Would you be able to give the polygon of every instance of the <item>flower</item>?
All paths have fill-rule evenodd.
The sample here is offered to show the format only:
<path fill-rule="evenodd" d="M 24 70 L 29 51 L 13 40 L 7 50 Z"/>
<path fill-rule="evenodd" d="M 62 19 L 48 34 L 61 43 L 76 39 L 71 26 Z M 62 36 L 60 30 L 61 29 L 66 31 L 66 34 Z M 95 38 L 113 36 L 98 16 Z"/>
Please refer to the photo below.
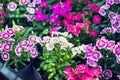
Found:
<path fill-rule="evenodd" d="M 31 14 L 34 14 L 35 13 L 35 9 L 33 8 L 29 8 L 28 6 L 27 11 L 28 12 Z"/>
<path fill-rule="evenodd" d="M 11 37 L 10 34 L 5 31 L 6 32 L 3 32 L 1 36 L 3 40 L 7 40 Z"/>
<path fill-rule="evenodd" d="M 25 16 L 25 18 L 26 16 L 29 21 L 33 21 L 35 19 L 35 15 L 30 14 L 26 14 Z"/>
<path fill-rule="evenodd" d="M 108 69 L 109 70 L 104 70 L 103 73 L 104 78 L 107 79 L 111 78 L 112 76 L 112 71 Z"/>
<path fill-rule="evenodd" d="M 99 11 L 99 13 L 103 16 L 107 15 L 106 14 L 106 12 L 104 8 L 100 8 Z"/>
<path fill-rule="evenodd" d="M 53 27 L 55 28 L 51 28 L 50 31 L 50 35 L 53 36 L 57 36 L 58 35 L 58 31 L 57 28 Z"/>
<path fill-rule="evenodd" d="M 110 12 L 108 15 L 109 18 L 111 19 L 115 19 L 116 15 L 114 12 Z"/>
<path fill-rule="evenodd" d="M 43 43 L 48 43 L 50 41 L 50 37 L 49 36 L 45 36 L 44 38 L 43 36 Z"/>
<path fill-rule="evenodd" d="M 52 43 L 48 43 L 45 45 L 48 51 L 52 51 L 54 48 L 54 44 Z"/>
<path fill-rule="evenodd" d="M 98 13 L 100 8 L 98 4 L 97 3 L 93 3 L 91 7 L 94 12 Z"/>
<path fill-rule="evenodd" d="M 31 1 L 29 0 L 19 0 L 19 4 L 21 5 L 25 5 L 29 3 Z"/>
<path fill-rule="evenodd" d="M 3 5 L 4 4 L 0 3 L 0 9 L 2 9 Z"/>
<path fill-rule="evenodd" d="M 12 36 L 13 34 L 14 36 L 15 30 L 13 28 L 8 28 L 6 32 Z"/>
<path fill-rule="evenodd" d="M 96 61 L 89 59 L 87 59 L 87 64 L 89 64 L 89 66 L 94 67 L 98 66 L 97 65 Z"/>
<path fill-rule="evenodd" d="M 119 56 L 120 54 L 120 44 L 119 44 L 115 45 L 115 46 L 113 50 L 113 53 L 117 56 Z"/>
<path fill-rule="evenodd" d="M 120 0 L 114 0 L 115 5 L 116 4 L 119 4 L 120 2 Z"/>
<path fill-rule="evenodd" d="M 88 68 L 89 67 L 83 64 L 80 64 L 76 67 L 75 72 L 76 74 L 85 73 L 85 72 Z"/>
<path fill-rule="evenodd" d="M 42 1 L 40 4 L 40 6 L 45 7 L 45 8 L 48 7 L 48 2 L 46 1 Z"/>
<path fill-rule="evenodd" d="M 70 66 L 68 67 L 66 67 L 64 71 L 64 73 L 68 74 L 73 72 L 73 68 Z"/>
<path fill-rule="evenodd" d="M 28 40 L 31 41 L 36 41 L 37 40 L 37 36 L 29 36 Z"/>
<path fill-rule="evenodd" d="M 95 15 L 92 20 L 95 24 L 100 24 L 100 23 L 102 19 L 99 15 Z"/>
<path fill-rule="evenodd" d="M 2 47 L 5 51 L 11 51 L 12 49 L 12 45 L 5 43 L 4 43 Z"/>
<path fill-rule="evenodd" d="M 102 39 L 97 40 L 96 45 L 99 49 L 105 48 L 107 45 L 107 40 L 104 38 L 100 38 Z"/>
<path fill-rule="evenodd" d="M 10 56 L 8 52 L 3 52 L 1 56 L 4 61 L 6 61 L 10 59 Z"/>
<path fill-rule="evenodd" d="M 98 32 L 96 30 L 92 30 L 88 29 L 88 33 L 93 37 L 97 37 Z"/>
<path fill-rule="evenodd" d="M 114 0 L 106 0 L 106 4 L 110 5 L 114 4 Z"/>
<path fill-rule="evenodd" d="M 107 49 L 112 49 L 115 45 L 115 41 L 111 40 L 109 41 L 107 41 Z"/>
<path fill-rule="evenodd" d="M 13 2 L 9 2 L 9 5 L 8 3 L 7 8 L 11 11 L 15 11 L 17 7 L 17 4 Z"/>
<path fill-rule="evenodd" d="M 21 54 L 21 50 L 22 50 L 20 46 L 20 44 L 18 44 L 15 49 L 15 54 L 18 56 L 22 55 Z"/>
<path fill-rule="evenodd" d="M 36 4 L 40 4 L 42 0 L 33 0 L 33 3 Z"/>
<path fill-rule="evenodd" d="M 79 13 L 75 15 L 74 17 L 75 18 L 71 17 L 76 20 L 81 20 L 83 16 L 82 13 Z"/>
<path fill-rule="evenodd" d="M 35 48 L 31 48 L 33 49 L 30 49 L 31 57 L 33 57 L 33 58 L 37 56 L 38 54 L 36 49 Z"/>

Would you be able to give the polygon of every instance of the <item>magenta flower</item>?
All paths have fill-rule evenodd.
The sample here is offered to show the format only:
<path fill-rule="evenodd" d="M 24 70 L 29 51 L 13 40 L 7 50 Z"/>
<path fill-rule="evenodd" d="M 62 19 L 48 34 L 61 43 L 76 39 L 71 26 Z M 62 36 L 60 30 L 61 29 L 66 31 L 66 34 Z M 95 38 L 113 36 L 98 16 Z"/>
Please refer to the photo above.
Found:
<path fill-rule="evenodd" d="M 77 77 L 74 73 L 70 73 L 66 75 L 67 80 L 76 80 L 77 78 Z"/>
<path fill-rule="evenodd" d="M 100 8 L 98 4 L 97 3 L 93 3 L 91 7 L 94 12 L 98 13 Z"/>
<path fill-rule="evenodd" d="M 112 27 L 116 29 L 118 29 L 120 24 L 117 22 L 113 23 L 112 22 Z"/>
<path fill-rule="evenodd" d="M 24 16 L 28 18 L 27 19 L 30 21 L 33 21 L 35 19 L 35 15 L 28 14 Z"/>
<path fill-rule="evenodd" d="M 96 67 L 97 65 L 96 61 L 95 61 L 91 59 L 87 59 L 87 64 L 92 67 Z"/>
<path fill-rule="evenodd" d="M 30 43 L 29 42 L 25 40 L 25 41 L 20 42 L 20 46 L 23 47 L 28 47 L 26 46 Z"/>
<path fill-rule="evenodd" d="M 75 17 L 75 20 L 81 20 L 83 18 L 83 14 L 81 13 L 76 14 L 73 18 L 72 16 L 73 20 Z"/>
<path fill-rule="evenodd" d="M 48 7 L 48 2 L 46 1 L 42 1 L 40 4 L 40 6 L 45 7 L 45 8 Z"/>
<path fill-rule="evenodd" d="M 29 3 L 31 1 L 29 0 L 19 0 L 19 4 L 21 5 L 25 5 Z"/>
<path fill-rule="evenodd" d="M 101 8 L 105 9 L 109 9 L 110 7 L 110 5 L 106 4 L 101 7 Z"/>
<path fill-rule="evenodd" d="M 3 32 L 1 36 L 2 36 L 2 39 L 7 40 L 11 37 L 10 34 L 6 33 L 8 32 Z"/>
<path fill-rule="evenodd" d="M 115 46 L 113 50 L 113 52 L 116 56 L 120 56 L 120 44 L 118 44 L 116 45 Z"/>
<path fill-rule="evenodd" d="M 34 48 L 35 44 L 34 42 L 30 41 L 28 47 L 29 49 Z"/>
<path fill-rule="evenodd" d="M 96 30 L 92 30 L 88 29 L 88 33 L 93 37 L 97 37 L 98 33 Z"/>
<path fill-rule="evenodd" d="M 37 56 L 38 54 L 37 50 L 33 48 L 30 50 L 31 56 L 32 58 L 33 56 L 33 58 Z"/>
<path fill-rule="evenodd" d="M 31 41 L 36 41 L 37 40 L 37 36 L 29 36 L 28 40 Z"/>
<path fill-rule="evenodd" d="M 81 64 L 77 66 L 75 70 L 76 75 L 77 74 L 84 73 L 88 70 L 88 66 L 84 65 L 85 64 Z"/>
<path fill-rule="evenodd" d="M 12 49 L 12 45 L 5 43 L 4 43 L 2 47 L 5 51 L 11 51 Z"/>
<path fill-rule="evenodd" d="M 15 31 L 13 28 L 8 28 L 6 32 L 10 35 L 12 35 L 10 36 L 14 35 Z"/>
<path fill-rule="evenodd" d="M 17 4 L 13 2 L 9 2 L 9 5 L 8 3 L 7 8 L 11 11 L 15 11 L 17 7 Z"/>
<path fill-rule="evenodd" d="M 117 21 L 120 21 L 120 15 L 117 15 L 116 18 Z"/>
<path fill-rule="evenodd" d="M 2 48 L 3 44 L 3 42 L 0 42 L 0 48 Z"/>
<path fill-rule="evenodd" d="M 115 5 L 116 4 L 119 4 L 120 2 L 120 0 L 114 0 Z"/>
<path fill-rule="evenodd" d="M 64 71 L 66 74 L 72 73 L 73 72 L 73 68 L 70 66 L 68 67 L 66 67 Z"/>
<path fill-rule="evenodd" d="M 15 52 L 17 56 L 20 56 L 21 54 L 21 49 L 20 44 L 18 44 L 15 49 Z"/>
<path fill-rule="evenodd" d="M 94 47 L 92 43 L 87 45 L 84 47 L 84 49 L 86 52 L 90 52 L 95 50 L 95 45 Z"/>
<path fill-rule="evenodd" d="M 80 80 L 95 80 L 93 77 L 87 74 L 85 74 L 85 76 L 84 74 Z"/>
<path fill-rule="evenodd" d="M 58 35 L 58 31 L 57 28 L 51 28 L 50 31 L 50 35 L 53 36 L 57 36 Z"/>
<path fill-rule="evenodd" d="M 103 73 L 104 78 L 107 79 L 112 78 L 112 71 L 110 70 L 104 70 Z"/>
<path fill-rule="evenodd" d="M 42 14 L 39 14 L 35 15 L 35 19 L 38 21 L 44 21 L 48 19 L 48 16 L 47 15 L 40 13 Z"/>
<path fill-rule="evenodd" d="M 112 49 L 115 45 L 115 41 L 111 40 L 109 41 L 107 41 L 107 49 Z"/>
<path fill-rule="evenodd" d="M 99 11 L 99 13 L 103 16 L 107 15 L 106 14 L 106 12 L 104 8 L 100 8 Z"/>
<path fill-rule="evenodd" d="M 107 45 L 107 40 L 104 38 L 100 38 L 102 39 L 97 40 L 96 45 L 99 49 L 102 49 L 106 47 Z"/>
<path fill-rule="evenodd" d="M 3 52 L 1 56 L 4 61 L 6 61 L 10 59 L 10 57 L 9 53 L 5 52 Z"/>
<path fill-rule="evenodd" d="M 57 27 L 60 27 L 62 24 L 60 20 L 57 20 L 55 23 Z"/>
<path fill-rule="evenodd" d="M 100 23 L 102 19 L 99 15 L 95 15 L 92 20 L 95 24 L 100 24 Z"/>
<path fill-rule="evenodd" d="M 106 0 L 106 4 L 111 5 L 115 4 L 114 3 L 114 0 Z"/>
<path fill-rule="evenodd" d="M 55 23 L 57 20 L 58 16 L 54 15 L 52 16 L 50 16 L 49 21 L 51 23 Z"/>
<path fill-rule="evenodd" d="M 0 53 L 4 52 L 3 51 L 2 47 L 1 49 L 0 47 Z"/>
<path fill-rule="evenodd" d="M 108 14 L 108 17 L 111 19 L 115 19 L 116 14 L 112 12 Z"/>

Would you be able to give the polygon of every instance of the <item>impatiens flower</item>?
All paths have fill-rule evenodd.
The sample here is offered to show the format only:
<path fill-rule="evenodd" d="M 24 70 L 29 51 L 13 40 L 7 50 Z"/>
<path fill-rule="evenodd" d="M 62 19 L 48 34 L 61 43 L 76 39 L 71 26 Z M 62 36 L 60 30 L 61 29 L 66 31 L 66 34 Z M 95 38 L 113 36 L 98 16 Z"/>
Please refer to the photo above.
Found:
<path fill-rule="evenodd" d="M 28 6 L 27 11 L 28 12 L 31 14 L 34 14 L 35 13 L 35 9 L 33 8 L 29 8 Z"/>
<path fill-rule="evenodd" d="M 54 48 L 55 47 L 53 43 L 48 43 L 45 45 L 48 51 L 52 51 Z"/>
<path fill-rule="evenodd" d="M 104 70 L 103 73 L 104 78 L 107 79 L 111 78 L 112 76 L 112 71 L 110 70 Z"/>
<path fill-rule="evenodd" d="M 4 61 L 6 61 L 10 59 L 10 56 L 8 52 L 3 52 L 1 56 Z"/>
<path fill-rule="evenodd" d="M 15 11 L 17 7 L 17 4 L 13 2 L 9 2 L 9 5 L 8 3 L 7 8 L 11 11 Z"/>
<path fill-rule="evenodd" d="M 100 24 L 100 23 L 102 19 L 99 15 L 95 15 L 92 20 L 95 24 Z"/>
<path fill-rule="evenodd" d="M 11 37 L 9 33 L 5 32 L 3 32 L 2 35 L 2 39 L 7 40 Z"/>
<path fill-rule="evenodd" d="M 30 51 L 31 55 L 31 57 L 36 57 L 38 54 L 36 49 L 34 48 L 33 47 Z"/>
<path fill-rule="evenodd" d="M 107 45 L 107 40 L 104 38 L 100 38 L 102 39 L 97 40 L 96 45 L 99 49 L 102 49 L 106 47 Z"/>
<path fill-rule="evenodd" d="M 21 5 L 25 5 L 29 3 L 31 1 L 29 0 L 19 0 L 19 4 Z"/>
<path fill-rule="evenodd" d="M 12 49 L 12 45 L 5 43 L 4 43 L 2 47 L 5 51 L 11 51 Z"/>
<path fill-rule="evenodd" d="M 14 36 L 15 30 L 13 28 L 8 28 L 6 32 L 12 36 L 13 34 Z"/>

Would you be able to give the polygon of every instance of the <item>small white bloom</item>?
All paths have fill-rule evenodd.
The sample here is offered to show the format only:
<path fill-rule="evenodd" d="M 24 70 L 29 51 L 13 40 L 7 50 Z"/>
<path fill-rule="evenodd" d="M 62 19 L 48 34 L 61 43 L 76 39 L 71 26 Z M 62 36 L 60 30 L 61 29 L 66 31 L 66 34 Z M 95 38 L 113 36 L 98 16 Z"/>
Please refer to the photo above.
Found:
<path fill-rule="evenodd" d="M 69 34 L 68 37 L 71 38 L 73 37 L 72 34 Z"/>
<path fill-rule="evenodd" d="M 55 37 L 52 37 L 50 40 L 50 42 L 55 43 L 59 43 L 59 38 Z"/>
<path fill-rule="evenodd" d="M 72 54 L 75 54 L 76 56 L 77 52 L 76 48 L 72 48 Z"/>
<path fill-rule="evenodd" d="M 67 39 L 63 37 L 59 37 L 60 42 L 67 42 Z"/>
<path fill-rule="evenodd" d="M 10 11 L 15 11 L 17 7 L 17 4 L 13 2 L 9 2 L 9 4 L 7 6 Z"/>
<path fill-rule="evenodd" d="M 50 37 L 49 36 L 45 36 L 44 38 L 43 36 L 43 43 L 48 43 L 50 41 Z"/>
<path fill-rule="evenodd" d="M 47 50 L 52 51 L 54 48 L 54 44 L 52 43 L 48 43 L 45 45 L 47 48 Z"/>
<path fill-rule="evenodd" d="M 28 6 L 27 11 L 28 12 L 31 14 L 34 14 L 35 13 L 35 9 L 33 8 L 29 8 Z"/>

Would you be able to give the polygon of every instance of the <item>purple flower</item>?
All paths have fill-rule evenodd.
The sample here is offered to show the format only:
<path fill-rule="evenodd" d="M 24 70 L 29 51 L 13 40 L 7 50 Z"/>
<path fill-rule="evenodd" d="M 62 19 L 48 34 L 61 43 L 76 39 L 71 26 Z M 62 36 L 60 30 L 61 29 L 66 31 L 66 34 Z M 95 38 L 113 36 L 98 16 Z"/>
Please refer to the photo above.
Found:
<path fill-rule="evenodd" d="M 60 20 L 57 20 L 55 23 L 57 27 L 61 26 L 62 24 Z"/>
<path fill-rule="evenodd" d="M 33 0 L 33 3 L 36 4 L 40 4 L 41 2 L 41 0 Z"/>
<path fill-rule="evenodd" d="M 28 18 L 27 19 L 30 21 L 33 21 L 35 19 L 35 15 L 28 14 L 24 16 Z"/>
<path fill-rule="evenodd" d="M 114 5 L 114 0 L 106 0 L 106 4 L 112 5 L 113 3 Z"/>
<path fill-rule="evenodd" d="M 92 67 L 96 67 L 97 65 L 96 61 L 89 59 L 87 59 L 87 64 Z"/>
<path fill-rule="evenodd" d="M 30 51 L 31 55 L 32 58 L 33 56 L 33 58 L 37 56 L 38 54 L 36 49 L 32 48 Z"/>
<path fill-rule="evenodd" d="M 112 78 L 112 71 L 110 70 L 104 70 L 103 73 L 104 78 L 107 79 Z"/>
<path fill-rule="evenodd" d="M 1 49 L 0 47 L 0 53 L 4 52 L 3 51 L 2 47 Z"/>
<path fill-rule="evenodd" d="M 26 47 L 29 43 L 29 42 L 25 40 L 25 41 L 20 42 L 20 46 L 22 47 Z"/>
<path fill-rule="evenodd" d="M 19 0 L 19 4 L 21 5 L 25 5 L 29 3 L 31 1 L 29 0 Z"/>
<path fill-rule="evenodd" d="M 29 36 L 28 40 L 31 41 L 36 41 L 37 40 L 37 36 Z"/>
<path fill-rule="evenodd" d="M 116 58 L 116 61 L 119 65 L 120 63 L 120 58 L 118 58 L 120 57 Z"/>
<path fill-rule="evenodd" d="M 28 47 L 29 48 L 31 49 L 32 48 L 35 46 L 34 42 L 30 41 Z"/>
<path fill-rule="evenodd" d="M 46 1 L 42 1 L 40 4 L 40 6 L 45 7 L 45 8 L 48 7 L 48 2 Z"/>
<path fill-rule="evenodd" d="M 21 54 L 21 49 L 20 44 L 18 44 L 15 49 L 15 52 L 17 56 L 20 56 Z"/>
<path fill-rule="evenodd" d="M 54 16 L 50 16 L 49 21 L 51 23 L 55 23 L 57 20 L 58 16 L 52 15 Z"/>
<path fill-rule="evenodd" d="M 104 8 L 100 8 L 99 11 L 99 13 L 103 16 L 107 15 L 106 14 L 106 12 Z"/>
<path fill-rule="evenodd" d="M 102 34 L 103 34 L 107 32 L 107 28 L 106 28 L 102 29 L 103 30 L 99 33 Z"/>
<path fill-rule="evenodd" d="M 96 60 L 100 59 L 101 57 L 101 53 L 98 51 L 94 51 L 92 54 L 93 59 Z"/>
<path fill-rule="evenodd" d="M 115 41 L 111 40 L 109 41 L 107 41 L 107 49 L 112 49 L 115 45 Z"/>
<path fill-rule="evenodd" d="M 98 40 L 97 39 L 96 46 L 100 49 L 105 48 L 107 45 L 107 40 L 103 38 L 102 38 Z"/>
<path fill-rule="evenodd" d="M 13 28 L 8 28 L 6 32 L 10 35 L 14 35 L 15 31 Z"/>
<path fill-rule="evenodd" d="M 113 52 L 116 56 L 120 56 L 120 44 L 118 44 L 116 45 L 115 46 L 113 50 Z"/>
<path fill-rule="evenodd" d="M 9 53 L 5 52 L 4 53 L 3 52 L 1 56 L 4 61 L 6 61 L 10 59 L 10 57 Z"/>
<path fill-rule="evenodd" d="M 7 40 L 11 37 L 10 34 L 6 33 L 8 32 L 3 32 L 1 36 L 2 36 L 2 39 Z"/>
<path fill-rule="evenodd" d="M 114 12 L 110 12 L 108 15 L 109 18 L 111 19 L 115 19 L 116 14 Z"/>
<path fill-rule="evenodd" d="M 116 18 L 117 21 L 120 21 L 120 15 L 117 15 Z"/>
<path fill-rule="evenodd" d="M 0 48 L 2 48 L 3 44 L 3 42 L 0 42 Z"/>
<path fill-rule="evenodd" d="M 12 45 L 8 44 L 9 43 L 4 43 L 2 47 L 5 51 L 11 51 L 12 49 Z"/>
<path fill-rule="evenodd" d="M 114 27 L 116 29 L 120 28 L 119 27 L 119 23 L 117 21 L 116 23 L 112 23 L 112 27 Z"/>
<path fill-rule="evenodd" d="M 11 11 L 15 11 L 17 7 L 17 4 L 13 2 L 9 2 L 9 5 L 8 3 L 7 8 Z"/>
<path fill-rule="evenodd" d="M 119 29 L 118 27 L 116 31 L 119 33 L 120 33 L 120 26 Z"/>
<path fill-rule="evenodd" d="M 120 2 L 120 0 L 114 0 L 115 5 L 116 4 L 119 4 Z"/>
<path fill-rule="evenodd" d="M 95 49 L 95 45 L 94 47 L 92 43 L 87 45 L 84 47 L 85 52 L 86 51 L 87 52 L 94 51 Z"/>

